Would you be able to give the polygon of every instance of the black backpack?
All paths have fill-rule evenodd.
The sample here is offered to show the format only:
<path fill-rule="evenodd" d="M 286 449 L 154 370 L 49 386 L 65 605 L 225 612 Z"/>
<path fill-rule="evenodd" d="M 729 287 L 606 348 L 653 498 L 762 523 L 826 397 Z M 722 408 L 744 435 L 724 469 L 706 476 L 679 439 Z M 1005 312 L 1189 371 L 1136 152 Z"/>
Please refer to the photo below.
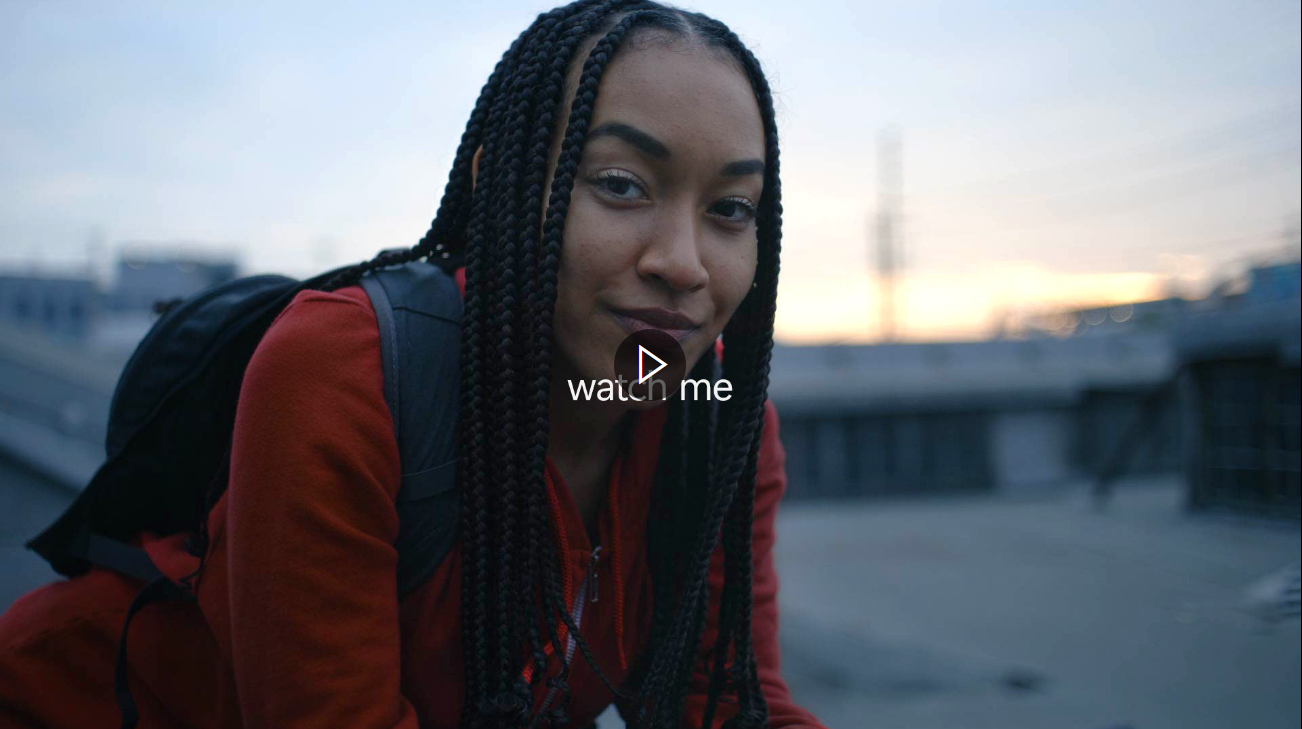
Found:
<path fill-rule="evenodd" d="M 127 543 L 144 529 L 164 536 L 192 530 L 206 514 L 209 484 L 224 477 L 240 386 L 246 366 L 266 330 L 299 291 L 323 287 L 339 270 L 300 282 L 276 275 L 251 276 L 223 283 L 174 306 L 164 314 L 138 346 L 122 372 L 111 403 L 106 442 L 107 459 L 72 505 L 49 527 L 26 544 L 61 574 L 72 578 L 97 565 L 146 581 L 129 609 L 119 647 L 116 689 L 125 727 L 134 727 L 138 717 L 126 681 L 126 631 L 136 611 L 159 599 L 196 600 L 190 586 L 165 578 L 143 550 Z M 375 310 L 380 332 L 385 397 L 393 418 L 401 459 L 402 482 L 395 503 L 399 519 L 397 582 L 400 600 L 422 584 L 437 568 L 455 540 L 458 510 L 454 431 L 459 410 L 459 357 L 462 296 L 452 275 L 431 263 L 413 262 L 368 273 L 360 282 Z"/>

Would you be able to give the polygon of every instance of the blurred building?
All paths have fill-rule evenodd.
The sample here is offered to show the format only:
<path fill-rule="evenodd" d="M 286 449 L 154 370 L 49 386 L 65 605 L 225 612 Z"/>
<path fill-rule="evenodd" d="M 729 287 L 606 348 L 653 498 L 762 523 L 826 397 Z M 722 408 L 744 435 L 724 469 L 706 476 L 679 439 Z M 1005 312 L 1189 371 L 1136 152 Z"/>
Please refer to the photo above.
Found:
<path fill-rule="evenodd" d="M 0 274 L 0 321 L 14 329 L 35 332 L 48 337 L 64 339 L 78 339 L 86 337 L 92 326 L 95 311 L 99 304 L 99 297 L 93 282 L 87 277 L 79 277 L 33 274 Z"/>
<path fill-rule="evenodd" d="M 158 302 L 187 297 L 238 276 L 238 268 L 233 258 L 200 259 L 188 254 L 150 254 L 126 253 L 118 260 L 114 283 L 108 287 L 101 286 L 89 275 L 58 275 L 40 272 L 22 272 L 0 273 L 0 322 L 12 328 L 62 340 L 131 340 L 125 343 L 132 346 L 151 324 L 153 307 Z"/>
<path fill-rule="evenodd" d="M 107 300 L 108 308 L 121 311 L 149 311 L 155 302 L 187 297 L 238 276 L 238 265 L 230 258 L 205 259 L 183 254 L 143 254 L 130 251 L 121 257 L 117 265 L 115 287 Z"/>
<path fill-rule="evenodd" d="M 1302 263 L 1296 260 L 1252 267 L 1248 272 L 1249 280 L 1248 287 L 1241 297 L 1243 305 L 1266 304 L 1280 302 L 1297 302 L 1302 294 Z"/>
<path fill-rule="evenodd" d="M 1217 283 L 1206 297 L 1195 301 L 1174 297 L 1149 301 L 1102 306 L 1010 312 L 1001 324 L 1001 336 L 1024 337 L 1050 336 L 1063 337 L 1108 335 L 1117 333 L 1150 332 L 1168 333 L 1180 327 L 1190 316 L 1210 311 L 1228 310 L 1270 302 L 1298 301 L 1302 281 L 1302 266 L 1296 259 L 1261 263 L 1250 267 L 1240 274 L 1227 277 Z"/>
<path fill-rule="evenodd" d="M 1189 434 L 1182 454 L 1190 507 L 1201 509 L 1224 509 L 1290 519 L 1302 519 L 1302 307 L 1299 303 L 1295 265 L 1289 289 L 1289 277 L 1275 278 L 1275 273 L 1267 273 L 1257 280 L 1267 282 L 1264 293 L 1247 295 L 1235 306 L 1209 311 L 1190 318 L 1175 332 L 1174 343 L 1181 367 L 1178 383 L 1185 427 Z"/>
<path fill-rule="evenodd" d="M 1191 311 L 1195 303 L 1181 298 L 1172 297 L 1158 300 L 1060 310 L 1052 310 L 1016 313 L 1003 322 L 1001 335 L 1018 338 L 1051 336 L 1056 337 L 1104 336 L 1113 334 L 1138 332 L 1167 333 Z"/>
<path fill-rule="evenodd" d="M 792 498 L 828 498 L 1047 488 L 1083 479 L 1103 486 L 1125 474 L 1186 473 L 1192 507 L 1224 507 L 1296 519 L 1299 515 L 1299 313 L 1300 265 L 1294 260 L 1259 265 L 1221 284 L 1203 301 L 1172 299 L 1046 313 L 1019 319 L 1024 338 L 965 343 L 774 348 L 770 393 L 781 412 Z"/>
<path fill-rule="evenodd" d="M 966 343 L 801 347 L 775 347 L 769 394 L 779 409 L 792 498 L 824 498 L 1046 488 L 1099 473 L 1122 439 L 1125 424 L 1139 417 L 1148 396 L 1174 374 L 1174 357 L 1166 337 L 1149 333 L 1064 339 L 1002 340 Z M 1179 464 L 1179 419 L 1173 406 L 1165 405 L 1163 415 L 1127 465 L 1129 472 L 1174 471 Z"/>

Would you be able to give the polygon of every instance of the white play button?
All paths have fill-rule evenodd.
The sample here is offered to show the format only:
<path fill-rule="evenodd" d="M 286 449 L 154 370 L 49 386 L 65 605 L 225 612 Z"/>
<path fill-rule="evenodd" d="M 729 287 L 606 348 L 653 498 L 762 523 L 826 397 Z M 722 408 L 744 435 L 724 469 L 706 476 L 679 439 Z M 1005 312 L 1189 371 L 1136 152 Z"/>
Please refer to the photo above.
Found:
<path fill-rule="evenodd" d="M 617 349 L 613 363 L 618 382 L 626 383 L 629 399 L 640 402 L 664 402 L 679 393 L 680 385 L 686 372 L 685 356 L 677 340 L 662 330 L 648 328 L 639 330 L 627 336 Z"/>
<path fill-rule="evenodd" d="M 639 377 L 636 383 L 641 384 L 667 366 L 668 363 L 661 359 L 641 345 L 638 345 L 638 373 Z M 646 363 L 645 358 L 649 358 L 659 365 L 648 372 L 645 371 Z"/>

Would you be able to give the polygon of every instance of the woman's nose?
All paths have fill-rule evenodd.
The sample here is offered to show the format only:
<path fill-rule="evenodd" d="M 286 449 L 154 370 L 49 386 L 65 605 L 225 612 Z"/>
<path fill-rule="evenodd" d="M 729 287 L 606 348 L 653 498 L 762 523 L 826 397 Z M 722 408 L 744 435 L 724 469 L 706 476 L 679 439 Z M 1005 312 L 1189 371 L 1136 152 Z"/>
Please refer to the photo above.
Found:
<path fill-rule="evenodd" d="M 682 211 L 667 213 L 657 222 L 656 231 L 640 258 L 637 266 L 639 275 L 660 280 L 675 291 L 688 292 L 699 290 L 708 284 L 709 276 L 701 255 L 701 230 L 695 214 Z"/>

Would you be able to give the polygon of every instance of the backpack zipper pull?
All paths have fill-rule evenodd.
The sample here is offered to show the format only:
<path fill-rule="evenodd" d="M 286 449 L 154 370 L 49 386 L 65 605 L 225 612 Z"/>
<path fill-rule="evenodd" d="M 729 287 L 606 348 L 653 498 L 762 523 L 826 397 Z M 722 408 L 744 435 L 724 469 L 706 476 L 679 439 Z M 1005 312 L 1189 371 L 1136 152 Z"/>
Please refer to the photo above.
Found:
<path fill-rule="evenodd" d="M 598 591 L 599 579 L 596 573 L 597 567 L 600 559 L 601 545 L 598 545 L 593 549 L 592 558 L 589 569 L 589 575 L 591 583 L 591 602 L 594 603 L 598 602 Z"/>

